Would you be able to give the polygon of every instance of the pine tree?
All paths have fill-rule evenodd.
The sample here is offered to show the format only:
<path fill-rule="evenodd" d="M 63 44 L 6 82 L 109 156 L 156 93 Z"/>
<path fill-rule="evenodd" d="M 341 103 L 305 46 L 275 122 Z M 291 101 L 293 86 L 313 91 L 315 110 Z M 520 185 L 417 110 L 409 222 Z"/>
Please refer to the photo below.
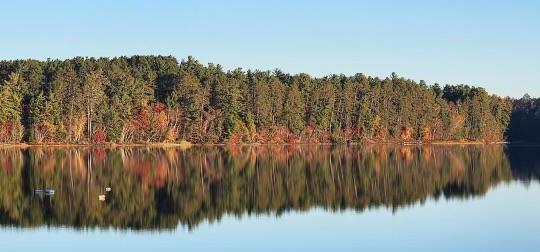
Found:
<path fill-rule="evenodd" d="M 107 82 L 106 78 L 103 74 L 102 70 L 95 70 L 85 74 L 82 90 L 83 94 L 83 97 L 86 109 L 87 129 L 87 136 L 89 141 L 92 141 L 92 136 L 94 132 L 93 123 L 98 112 L 97 110 L 104 101 L 106 97 L 104 91 L 105 86 Z"/>
<path fill-rule="evenodd" d="M 287 126 L 293 133 L 297 134 L 301 132 L 305 127 L 305 122 L 304 118 L 305 114 L 305 106 L 302 95 L 297 85 L 298 84 L 292 84 L 288 89 L 285 106 L 284 107 L 284 117 L 287 122 Z"/>
<path fill-rule="evenodd" d="M 9 76 L 9 80 L 6 80 L 0 88 L 0 142 L 16 143 L 22 140 L 23 128 L 21 122 L 21 117 L 22 111 L 21 107 L 22 97 L 20 93 L 21 86 L 25 84 L 24 83 L 19 73 L 11 73 Z"/>

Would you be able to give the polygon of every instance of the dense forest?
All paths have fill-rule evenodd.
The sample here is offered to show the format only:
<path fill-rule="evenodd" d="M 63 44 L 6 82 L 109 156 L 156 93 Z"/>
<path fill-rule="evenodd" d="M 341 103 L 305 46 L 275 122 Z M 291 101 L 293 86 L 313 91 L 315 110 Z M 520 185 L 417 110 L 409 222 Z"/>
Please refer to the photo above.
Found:
<path fill-rule="evenodd" d="M 511 116 L 511 122 L 509 126 L 508 133 L 508 137 L 510 141 L 515 141 L 540 142 L 540 98 L 534 99 L 526 94 L 523 98 L 514 101 L 513 108 L 513 112 Z"/>
<path fill-rule="evenodd" d="M 24 227 L 43 226 L 55 227 L 139 229 L 175 229 L 179 224 L 192 229 L 202 222 L 215 222 L 226 216 L 277 215 L 293 211 L 307 211 L 314 208 L 322 208 L 329 211 L 352 210 L 361 212 L 374 208 L 386 208 L 395 211 L 432 199 L 454 198 L 463 199 L 482 196 L 497 184 L 514 180 L 530 183 L 540 179 L 540 161 L 536 149 L 527 147 L 509 148 L 498 145 L 464 147 L 458 146 L 390 146 L 370 145 L 363 147 L 326 146 L 304 147 L 298 145 L 280 146 L 276 145 L 256 147 L 235 145 L 231 147 L 195 147 L 184 150 L 177 148 L 106 148 L 102 147 L 60 148 L 0 148 L 0 226 Z M 35 189 L 53 188 L 57 191 L 51 196 L 36 194 Z M 106 194 L 106 201 L 98 201 L 99 194 Z M 112 186 L 111 193 L 104 190 L 105 186 Z"/>
<path fill-rule="evenodd" d="M 205 66 L 192 58 L 178 62 L 174 57 L 160 56 L 134 56 L 114 58 L 75 58 L 67 60 L 17 60 L 0 62 L 0 143 L 102 143 L 106 142 L 121 143 L 177 142 L 183 140 L 199 143 L 315 143 L 469 141 L 540 140 L 538 129 L 540 118 L 538 110 L 539 101 L 528 97 L 518 100 L 490 95 L 482 88 L 465 85 L 452 86 L 428 85 L 423 81 L 417 82 L 393 74 L 385 79 L 375 78 L 359 74 L 353 76 L 337 75 L 315 78 L 305 74 L 290 75 L 279 71 L 223 70 L 220 65 L 209 64 Z"/>

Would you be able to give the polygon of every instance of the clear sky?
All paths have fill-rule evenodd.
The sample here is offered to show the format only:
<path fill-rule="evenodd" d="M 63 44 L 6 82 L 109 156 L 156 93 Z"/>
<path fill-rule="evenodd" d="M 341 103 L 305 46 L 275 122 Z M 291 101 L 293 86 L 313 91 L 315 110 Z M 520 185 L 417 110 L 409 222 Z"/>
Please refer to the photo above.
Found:
<path fill-rule="evenodd" d="M 236 68 L 270 70 L 277 68 L 290 73 L 305 72 L 315 76 L 337 73 L 351 74 L 361 72 L 368 75 L 384 77 L 393 72 L 411 79 L 453 84 L 463 83 L 485 87 L 488 91 L 501 95 L 520 97 L 526 92 L 534 96 L 540 96 L 540 82 L 537 77 L 540 72 L 540 0 L 503 1 L 315 1 L 288 0 L 281 1 L 153 1 L 123 0 L 63 1 L 3 1 L 0 13 L 3 34 L 0 40 L 0 59 L 37 58 L 70 58 L 76 56 L 116 56 L 140 54 L 173 55 L 180 59 L 192 55 L 203 63 L 211 62 L 221 64 L 226 69 Z"/>

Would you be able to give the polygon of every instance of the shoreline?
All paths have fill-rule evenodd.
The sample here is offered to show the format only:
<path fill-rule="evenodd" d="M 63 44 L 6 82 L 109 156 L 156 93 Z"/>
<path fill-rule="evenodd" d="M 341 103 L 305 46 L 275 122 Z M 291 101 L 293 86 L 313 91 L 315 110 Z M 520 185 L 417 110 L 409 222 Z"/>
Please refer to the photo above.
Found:
<path fill-rule="evenodd" d="M 0 148 L 21 148 L 44 147 L 57 147 L 61 148 L 94 147 L 106 147 L 110 148 L 121 147 L 171 147 L 188 148 L 198 144 L 193 144 L 186 141 L 176 143 L 131 143 L 127 144 L 107 143 L 81 143 L 77 144 L 67 143 L 54 143 L 38 144 L 26 143 L 0 144 Z"/>
<path fill-rule="evenodd" d="M 423 142 L 372 142 L 362 143 L 358 142 L 352 143 L 281 143 L 243 143 L 239 144 L 217 143 L 210 143 L 206 144 L 192 143 L 185 141 L 177 143 L 126 143 L 122 144 L 112 143 L 82 143 L 78 144 L 64 143 L 50 143 L 42 144 L 22 143 L 4 144 L 0 143 L 0 149 L 7 148 L 22 148 L 22 149 L 38 147 L 65 148 L 101 147 L 111 148 L 120 147 L 143 147 L 168 148 L 170 147 L 186 149 L 195 146 L 209 147 L 216 146 L 238 146 L 242 147 L 247 146 L 362 146 L 360 145 L 369 146 L 379 145 L 398 146 L 455 146 L 486 145 L 507 145 L 530 146 L 540 146 L 540 143 L 509 142 L 505 141 L 493 142 L 471 141 L 445 141 Z"/>

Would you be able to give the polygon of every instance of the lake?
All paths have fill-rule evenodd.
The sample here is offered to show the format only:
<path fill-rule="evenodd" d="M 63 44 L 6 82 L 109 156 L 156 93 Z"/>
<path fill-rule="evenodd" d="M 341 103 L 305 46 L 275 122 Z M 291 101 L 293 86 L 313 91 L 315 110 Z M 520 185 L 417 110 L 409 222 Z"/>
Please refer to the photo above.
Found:
<path fill-rule="evenodd" d="M 478 146 L 269 146 L 168 148 L 109 148 L 89 147 L 71 148 L 33 147 L 25 149 L 11 148 L 0 149 L 0 247 L 2 251 L 107 251 L 111 250 L 140 251 L 178 250 L 199 251 L 409 251 L 540 251 L 540 147 L 494 145 Z"/>

